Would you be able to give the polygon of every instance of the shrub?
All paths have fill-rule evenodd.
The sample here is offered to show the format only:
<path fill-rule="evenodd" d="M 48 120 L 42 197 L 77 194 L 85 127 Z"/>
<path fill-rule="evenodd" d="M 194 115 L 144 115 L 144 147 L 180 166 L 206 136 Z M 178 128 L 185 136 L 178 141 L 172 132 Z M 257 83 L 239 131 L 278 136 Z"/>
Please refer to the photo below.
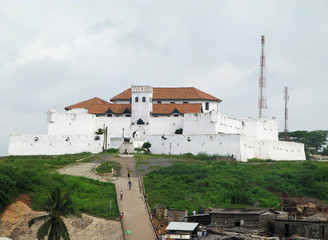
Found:
<path fill-rule="evenodd" d="M 145 142 L 142 146 L 142 148 L 146 148 L 148 152 L 150 152 L 149 148 L 151 147 L 151 143 L 149 142 Z"/>
<path fill-rule="evenodd" d="M 183 129 L 182 128 L 178 128 L 177 130 L 176 128 L 175 134 L 182 134 L 183 133 Z"/>

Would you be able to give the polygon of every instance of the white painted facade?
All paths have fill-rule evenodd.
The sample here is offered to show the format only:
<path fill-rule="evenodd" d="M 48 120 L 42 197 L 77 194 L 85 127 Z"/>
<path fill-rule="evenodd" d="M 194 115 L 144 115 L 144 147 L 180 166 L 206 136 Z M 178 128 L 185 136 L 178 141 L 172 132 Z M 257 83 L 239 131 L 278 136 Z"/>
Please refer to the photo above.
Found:
<path fill-rule="evenodd" d="M 47 155 L 86 152 L 96 153 L 102 151 L 102 134 L 99 140 L 95 140 L 97 136 L 95 132 L 100 128 L 108 127 L 108 148 L 119 148 L 125 136 L 130 138 L 135 147 L 141 147 L 145 141 L 149 141 L 152 145 L 150 149 L 153 153 L 177 154 L 190 153 L 196 154 L 201 152 L 212 154 L 234 156 L 237 160 L 244 161 L 251 158 L 282 160 L 305 160 L 304 144 L 278 141 L 278 124 L 276 119 L 236 119 L 227 117 L 219 112 L 218 102 L 210 101 L 192 100 L 187 103 L 202 103 L 203 113 L 193 113 L 162 115 L 152 115 L 152 104 L 157 102 L 153 99 L 153 89 L 149 86 L 133 86 L 131 90 L 131 114 L 111 115 L 112 116 L 88 114 L 88 109 L 75 108 L 65 112 L 59 112 L 52 110 L 48 111 L 48 135 L 11 135 L 8 150 L 9 155 Z M 183 128 L 183 135 L 178 135 L 174 132 L 179 128 Z M 177 100 L 173 102 L 182 104 L 185 100 Z M 137 124 L 139 118 L 143 120 L 144 124 Z M 126 103 L 122 101 L 116 104 Z"/>

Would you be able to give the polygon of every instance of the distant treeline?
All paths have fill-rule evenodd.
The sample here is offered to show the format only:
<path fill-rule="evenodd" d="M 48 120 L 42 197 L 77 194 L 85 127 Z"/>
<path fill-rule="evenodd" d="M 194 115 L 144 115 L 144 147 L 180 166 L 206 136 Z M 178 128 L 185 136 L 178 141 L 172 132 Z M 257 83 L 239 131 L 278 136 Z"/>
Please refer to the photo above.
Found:
<path fill-rule="evenodd" d="M 326 130 L 318 130 L 314 131 L 297 131 L 289 132 L 288 135 L 288 141 L 293 141 L 303 143 L 305 144 L 305 148 L 308 158 L 308 154 L 315 154 L 320 153 L 320 154 L 328 156 L 328 148 L 327 144 L 328 140 L 328 131 Z M 280 140 L 284 140 L 285 135 L 284 131 L 279 133 L 279 138 Z"/>
<path fill-rule="evenodd" d="M 215 208 L 224 207 L 263 207 L 280 209 L 280 205 L 281 201 L 280 197 L 282 193 L 294 196 L 307 196 L 328 201 L 328 163 L 324 162 L 312 162 L 308 161 L 300 162 L 272 162 L 240 163 L 236 162 L 230 163 L 223 161 L 208 161 L 203 164 L 179 164 L 153 171 L 144 178 L 145 187 L 151 207 L 160 204 L 173 209 L 196 210 L 201 211 L 209 207 Z"/>

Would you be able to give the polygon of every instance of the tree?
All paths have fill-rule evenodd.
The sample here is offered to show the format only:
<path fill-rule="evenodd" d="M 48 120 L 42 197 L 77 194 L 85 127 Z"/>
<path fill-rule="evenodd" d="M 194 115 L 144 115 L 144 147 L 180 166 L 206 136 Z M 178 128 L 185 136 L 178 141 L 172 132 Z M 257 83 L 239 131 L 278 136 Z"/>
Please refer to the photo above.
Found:
<path fill-rule="evenodd" d="M 151 147 L 151 143 L 147 142 L 145 142 L 142 147 L 142 148 L 146 148 L 148 152 L 150 152 L 149 148 Z"/>
<path fill-rule="evenodd" d="M 48 240 L 59 240 L 62 238 L 65 240 L 70 240 L 69 234 L 65 224 L 61 217 L 72 215 L 80 217 L 80 214 L 77 213 L 73 206 L 70 194 L 68 192 L 62 193 L 60 188 L 57 187 L 51 191 L 48 195 L 48 197 L 44 204 L 42 204 L 42 209 L 48 213 L 47 215 L 43 215 L 32 219 L 27 223 L 30 228 L 36 221 L 43 220 L 44 222 L 40 227 L 37 232 L 37 240 L 43 240 L 47 234 L 48 236 Z"/>
<path fill-rule="evenodd" d="M 182 128 L 178 128 L 177 130 L 176 128 L 175 134 L 182 134 L 183 133 L 183 129 Z"/>

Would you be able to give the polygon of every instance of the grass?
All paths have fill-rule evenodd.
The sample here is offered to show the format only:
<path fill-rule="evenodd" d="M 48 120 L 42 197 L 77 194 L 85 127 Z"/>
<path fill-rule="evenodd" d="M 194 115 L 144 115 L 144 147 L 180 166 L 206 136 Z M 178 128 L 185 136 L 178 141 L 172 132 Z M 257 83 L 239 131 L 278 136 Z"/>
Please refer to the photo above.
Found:
<path fill-rule="evenodd" d="M 95 170 L 96 172 L 101 173 L 112 173 L 112 163 L 109 161 L 107 161 L 103 163 L 98 166 Z"/>
<path fill-rule="evenodd" d="M 19 169 L 36 169 L 44 171 L 51 171 L 56 170 L 67 165 L 75 163 L 80 159 L 85 159 L 81 162 L 89 162 L 94 160 L 92 153 L 81 153 L 77 154 L 70 154 L 54 156 L 12 156 L 0 157 L 0 166 L 12 166 Z"/>
<path fill-rule="evenodd" d="M 296 162 L 270 162 L 270 164 L 266 161 L 260 162 L 256 161 L 256 164 L 248 164 L 236 162 L 216 161 L 206 161 L 201 161 L 202 164 L 188 161 L 188 164 L 177 164 L 167 167 L 155 170 L 147 174 L 144 178 L 144 182 L 150 206 L 153 207 L 157 204 L 161 204 L 167 207 L 190 211 L 194 209 L 202 210 L 208 207 L 218 208 L 221 207 L 234 207 L 238 206 L 274 208 L 280 208 L 280 197 L 275 194 L 275 192 L 284 193 L 293 196 L 306 196 L 328 201 L 328 162 L 312 162 L 308 161 Z"/>
<path fill-rule="evenodd" d="M 118 212 L 116 197 L 115 185 L 111 183 L 102 182 L 86 178 L 64 175 L 56 173 L 55 170 L 70 164 L 76 163 L 82 159 L 82 162 L 89 162 L 94 160 L 95 156 L 90 153 L 82 153 L 78 154 L 53 156 L 18 156 L 0 157 L 0 212 L 17 197 L 19 193 L 26 193 L 31 196 L 32 206 L 33 210 L 39 210 L 41 205 L 45 199 L 50 188 L 53 188 L 57 186 L 61 187 L 64 191 L 69 190 L 72 196 L 73 202 L 78 210 L 91 215 L 108 219 L 116 219 Z M 109 209 L 111 201 L 112 210 Z"/>

